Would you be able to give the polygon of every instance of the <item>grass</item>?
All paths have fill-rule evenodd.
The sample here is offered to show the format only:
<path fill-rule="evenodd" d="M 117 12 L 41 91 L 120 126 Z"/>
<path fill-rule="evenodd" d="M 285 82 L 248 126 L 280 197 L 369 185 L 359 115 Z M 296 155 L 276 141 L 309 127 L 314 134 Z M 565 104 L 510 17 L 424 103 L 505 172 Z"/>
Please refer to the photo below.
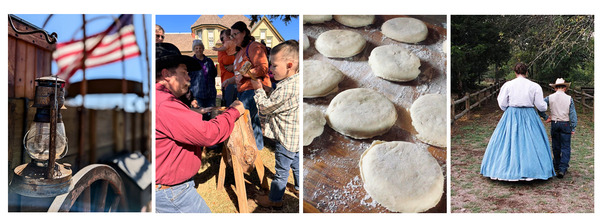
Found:
<path fill-rule="evenodd" d="M 482 158 L 489 140 L 502 114 L 501 110 L 493 103 L 489 103 L 476 110 L 452 124 L 451 169 L 451 187 L 452 191 L 451 206 L 452 212 L 483 213 L 493 212 L 498 213 L 514 212 L 535 213 L 543 213 L 547 212 L 556 213 L 566 212 L 575 213 L 590 213 L 594 211 L 594 155 L 593 134 L 594 130 L 593 117 L 593 110 L 588 109 L 584 112 L 581 106 L 577 106 L 578 116 L 578 126 L 575 134 L 572 138 L 572 155 L 568 174 L 562 179 L 552 178 L 546 181 L 518 182 L 505 182 L 495 181 L 482 177 L 479 173 Z M 548 123 L 546 127 L 548 132 L 550 128 Z"/>

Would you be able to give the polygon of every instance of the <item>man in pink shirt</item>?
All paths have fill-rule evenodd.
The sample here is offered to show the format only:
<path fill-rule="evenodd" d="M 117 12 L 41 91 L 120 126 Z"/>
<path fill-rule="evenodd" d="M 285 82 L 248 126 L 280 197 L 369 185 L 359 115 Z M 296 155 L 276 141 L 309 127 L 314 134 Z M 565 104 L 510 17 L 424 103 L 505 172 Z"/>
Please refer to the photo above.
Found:
<path fill-rule="evenodd" d="M 156 178 L 155 182 L 156 212 L 197 212 L 204 213 L 211 212 L 205 201 L 195 190 L 195 184 L 192 178 L 199 170 L 201 166 L 201 155 L 203 146 L 211 146 L 222 142 L 228 138 L 232 131 L 236 120 L 244 110 L 243 104 L 239 101 L 234 101 L 228 109 L 214 119 L 207 121 L 202 121 L 202 114 L 193 111 L 177 98 L 187 92 L 190 85 L 188 71 L 199 70 L 199 64 L 191 57 L 182 55 L 176 46 L 169 43 L 156 43 L 156 99 L 155 103 L 156 119 L 155 139 L 156 147 Z"/>

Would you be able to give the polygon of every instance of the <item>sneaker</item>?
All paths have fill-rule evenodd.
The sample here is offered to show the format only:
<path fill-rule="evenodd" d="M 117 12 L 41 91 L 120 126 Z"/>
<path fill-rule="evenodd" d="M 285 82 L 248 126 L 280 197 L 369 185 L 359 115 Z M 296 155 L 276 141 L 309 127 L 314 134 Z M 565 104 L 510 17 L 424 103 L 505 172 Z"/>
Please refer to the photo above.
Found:
<path fill-rule="evenodd" d="M 561 172 L 558 172 L 557 176 L 560 180 L 561 179 L 564 177 L 565 173 L 565 172 L 559 171 Z"/>
<path fill-rule="evenodd" d="M 277 210 L 281 210 L 283 207 L 283 203 L 282 201 L 278 202 L 274 202 L 270 201 L 268 195 L 258 195 L 256 199 L 258 205 L 264 207 L 271 208 Z"/>

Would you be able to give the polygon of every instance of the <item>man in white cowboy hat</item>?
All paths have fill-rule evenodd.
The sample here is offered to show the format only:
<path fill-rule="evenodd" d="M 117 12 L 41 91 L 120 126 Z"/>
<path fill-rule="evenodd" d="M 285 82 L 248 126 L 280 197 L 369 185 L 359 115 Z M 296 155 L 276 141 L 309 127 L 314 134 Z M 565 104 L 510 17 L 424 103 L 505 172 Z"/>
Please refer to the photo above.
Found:
<path fill-rule="evenodd" d="M 557 173 L 557 178 L 563 178 L 567 171 L 569 165 L 571 150 L 571 137 L 575 132 L 575 128 L 577 125 L 577 117 L 573 100 L 566 92 L 571 83 L 565 82 L 564 78 L 558 78 L 554 84 L 548 84 L 554 88 L 556 92 L 548 96 L 544 99 L 547 104 L 550 111 L 550 117 L 547 117 L 545 112 L 541 112 L 540 114 L 547 122 L 551 122 L 551 130 L 552 146 L 554 167 Z"/>
<path fill-rule="evenodd" d="M 157 43 L 155 48 L 156 54 L 156 60 L 155 109 L 156 113 L 155 122 L 155 148 L 156 160 L 155 184 L 156 212 L 185 212 L 206 213 L 211 211 L 204 200 L 196 191 L 193 177 L 199 171 L 201 164 L 202 147 L 215 145 L 227 139 L 232 132 L 236 120 L 245 110 L 241 101 L 234 101 L 226 111 L 209 121 L 202 121 L 202 115 L 189 109 L 189 107 L 177 99 L 188 91 L 190 79 L 187 72 L 200 69 L 200 65 L 191 57 L 182 55 L 177 47 L 169 43 Z"/>

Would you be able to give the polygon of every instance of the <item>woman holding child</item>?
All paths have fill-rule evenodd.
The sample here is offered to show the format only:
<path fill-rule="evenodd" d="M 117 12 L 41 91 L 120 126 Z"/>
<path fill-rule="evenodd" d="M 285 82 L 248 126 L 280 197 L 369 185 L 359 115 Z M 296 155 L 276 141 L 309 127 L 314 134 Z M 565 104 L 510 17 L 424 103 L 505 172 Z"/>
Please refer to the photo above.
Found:
<path fill-rule="evenodd" d="M 237 21 L 231 28 L 231 35 L 233 40 L 239 48 L 234 61 L 234 71 L 238 94 L 238 100 L 242 101 L 246 109 L 250 111 L 251 120 L 257 147 L 260 151 L 264 146 L 263 137 L 257 107 L 254 98 L 255 92 L 250 80 L 255 79 L 260 80 L 263 86 L 270 88 L 271 84 L 268 74 L 268 59 L 266 55 L 266 50 L 265 46 L 254 41 L 254 37 L 252 37 L 250 31 L 245 23 L 241 21 Z M 246 71 L 243 66 L 247 63 L 250 63 L 250 69 Z"/>

